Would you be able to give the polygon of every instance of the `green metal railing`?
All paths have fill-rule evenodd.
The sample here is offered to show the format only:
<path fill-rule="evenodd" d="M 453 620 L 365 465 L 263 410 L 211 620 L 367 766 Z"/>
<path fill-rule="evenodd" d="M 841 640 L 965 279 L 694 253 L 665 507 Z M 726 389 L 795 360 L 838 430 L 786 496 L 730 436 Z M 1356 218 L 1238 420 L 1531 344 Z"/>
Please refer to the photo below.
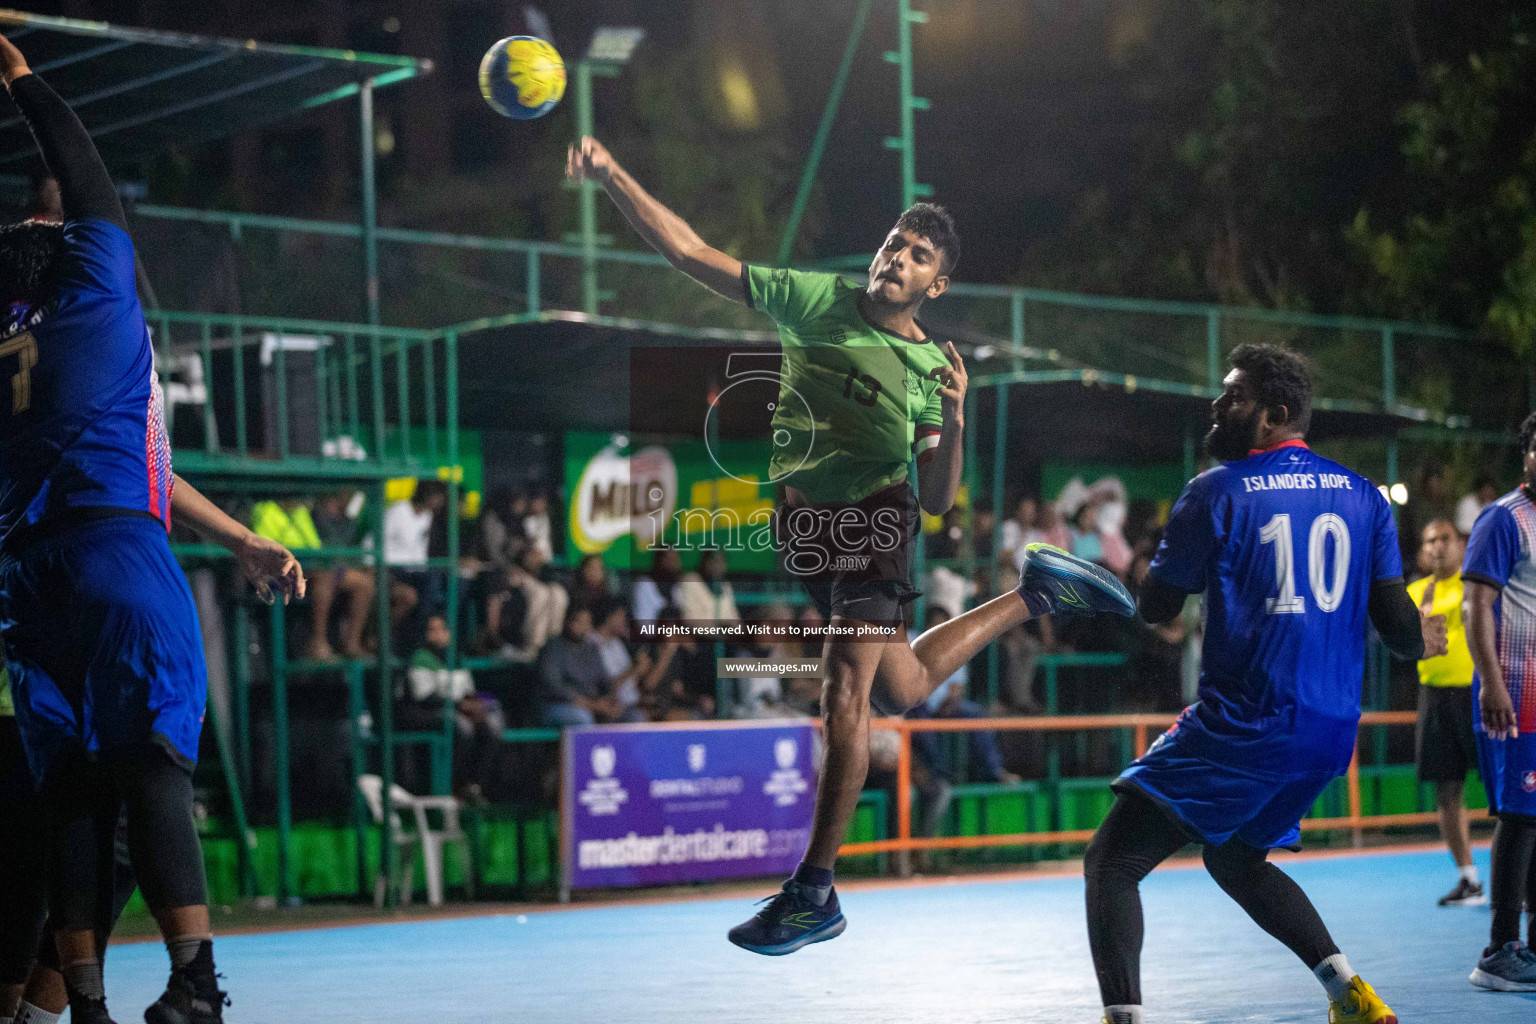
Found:
<path fill-rule="evenodd" d="M 1282 341 L 1307 353 L 1315 365 L 1323 407 L 1400 413 L 1432 425 L 1503 430 L 1509 410 L 1483 402 L 1490 384 L 1508 391 L 1513 380 L 1517 402 L 1536 401 L 1536 373 L 1512 353 L 1456 328 L 1376 318 L 1326 315 L 1189 302 L 1084 295 L 1022 286 L 956 283 L 930 314 L 973 332 L 973 383 L 1000 384 L 1006 374 L 1049 368 L 1069 372 L 1095 367 L 1120 373 L 1126 386 L 1206 394 L 1219 384 L 1225 350 L 1243 341 Z M 720 332 L 765 327 L 761 315 L 699 291 L 652 252 L 603 248 L 591 253 L 582 246 L 499 237 L 379 227 L 376 244 L 403 258 L 389 260 L 381 286 L 385 294 L 411 300 L 398 313 L 442 307 L 442 320 L 503 317 L 510 306 L 530 318 L 554 309 L 580 309 L 586 288 L 585 260 L 592 259 L 612 296 L 595 315 L 648 320 Z M 183 232 L 194 225 L 219 230 L 220 241 L 258 264 L 270 264 L 276 243 L 308 236 L 319 244 L 354 244 L 365 236 L 360 224 L 141 204 L 134 209 L 135 234 L 173 306 L 179 279 L 203 280 L 208 247 L 189 244 Z M 347 297 L 323 280 L 318 291 L 284 307 L 313 305 L 330 316 Z M 266 293 L 241 299 L 272 299 Z M 458 265 L 444 271 L 444 258 Z"/>
<path fill-rule="evenodd" d="M 149 313 L 163 375 L 171 377 L 191 363 L 200 371 L 201 402 L 193 388 L 171 412 L 200 417 L 201 443 L 176 447 L 175 468 L 208 489 L 267 498 L 314 494 L 337 486 L 364 491 L 371 535 L 382 540 L 387 481 L 403 477 L 446 480 L 449 556 L 429 561 L 427 568 L 453 575 L 458 563 L 459 467 L 457 330 L 423 331 L 301 319 L 157 311 Z M 364 662 L 296 663 L 287 658 L 287 608 L 279 603 L 269 610 L 269 638 L 278 830 L 279 899 L 292 898 L 288 691 L 290 677 L 340 672 L 356 705 L 362 685 Z M 376 747 L 386 792 L 393 781 L 395 746 L 413 736 L 396 737 L 392 720 L 392 675 L 399 665 L 390 655 L 389 568 L 375 553 L 349 548 L 298 552 L 306 564 L 373 559 L 379 655 L 366 665 L 378 682 Z M 225 760 L 226 781 L 235 804 L 251 783 L 249 610 L 242 602 L 230 620 L 234 648 L 232 758 Z M 434 746 L 434 789 L 448 787 L 447 759 L 440 755 L 452 727 L 445 711 L 442 742 Z M 394 894 L 399 867 L 395 843 L 381 843 L 381 868 Z M 185 560 L 223 557 L 222 548 L 176 544 L 176 554 Z M 447 588 L 448 622 L 457 624 L 458 587 Z M 448 654 L 449 667 L 458 665 L 460 640 L 455 631 Z M 172 417 L 171 429 L 178 438 L 188 433 Z"/>

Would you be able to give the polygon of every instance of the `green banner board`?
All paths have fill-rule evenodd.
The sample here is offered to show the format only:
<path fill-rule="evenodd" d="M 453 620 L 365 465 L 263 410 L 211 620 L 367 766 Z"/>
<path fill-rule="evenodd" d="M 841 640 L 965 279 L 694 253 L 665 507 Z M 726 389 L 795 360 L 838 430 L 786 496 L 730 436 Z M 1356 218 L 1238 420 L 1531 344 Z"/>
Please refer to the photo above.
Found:
<path fill-rule="evenodd" d="M 772 486 L 762 482 L 763 445 L 759 441 L 646 440 L 602 432 L 570 431 L 565 436 L 565 480 L 569 501 L 567 525 L 570 557 L 598 553 L 613 569 L 644 569 L 650 565 L 649 548 L 659 540 L 682 549 L 684 566 L 691 567 L 701 549 L 711 547 L 724 550 L 731 571 L 772 573 L 776 562 L 769 521 L 773 505 Z"/>

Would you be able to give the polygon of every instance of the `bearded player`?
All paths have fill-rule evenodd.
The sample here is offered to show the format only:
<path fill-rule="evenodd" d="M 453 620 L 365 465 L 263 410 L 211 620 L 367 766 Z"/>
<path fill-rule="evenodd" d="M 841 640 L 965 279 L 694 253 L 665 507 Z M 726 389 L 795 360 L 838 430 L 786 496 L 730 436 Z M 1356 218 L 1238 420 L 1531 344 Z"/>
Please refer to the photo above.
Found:
<path fill-rule="evenodd" d="M 598 141 L 585 137 L 568 152 L 567 175 L 598 182 L 636 231 L 676 268 L 715 293 L 766 313 L 778 323 L 785 364 L 772 424 L 777 443 L 768 473 L 781 489 L 773 525 L 786 564 L 833 626 L 864 637 L 828 636 L 823 651 L 822 709 L 826 750 L 809 847 L 794 874 L 758 914 L 729 932 L 730 941 L 755 953 L 779 956 L 836 936 L 847 926 L 833 887 L 833 867 L 867 775 L 871 702 L 887 713 L 901 713 L 920 702 L 998 634 L 1049 612 L 1134 614 L 1131 597 L 1110 573 L 1047 545 L 1034 545 L 1019 588 L 929 630 L 909 645 L 900 626 L 903 604 L 917 595 L 910 582 L 910 552 L 919 530 L 918 508 L 937 516 L 950 509 L 960 483 L 966 367 L 952 342 L 939 343 L 916 318 L 924 302 L 944 295 L 961 248 L 952 219 L 941 207 L 921 202 L 904 212 L 884 239 L 869 268 L 869 284 L 863 288 L 836 275 L 751 266 L 706 244 L 685 222 L 642 189 Z M 917 494 L 907 464 L 916 456 Z"/>
<path fill-rule="evenodd" d="M 1297 954 L 1327 991 L 1330 1024 L 1396 1024 L 1397 1018 L 1347 962 L 1306 894 L 1266 857 L 1271 849 L 1295 846 L 1300 822 L 1327 785 L 1346 771 L 1356 746 L 1366 639 L 1372 624 L 1396 657 L 1414 660 L 1446 653 L 1446 618 L 1421 616 L 1404 585 L 1396 531 L 1386 500 L 1369 481 L 1306 447 L 1312 388 L 1308 366 L 1299 355 L 1265 344 L 1235 348 L 1206 442 L 1207 452 L 1224 463 L 1189 482 L 1172 512 L 1138 601 L 1143 619 L 1154 624 L 1173 619 L 1192 593 L 1204 593 L 1207 618 L 1198 701 L 1114 782 L 1117 799 L 1086 852 L 1085 873 L 1090 946 L 1108 1024 L 1143 1024 L 1139 964 L 1144 925 L 1138 885 L 1156 866 L 1191 842 L 1202 845 L 1204 863 L 1216 882 L 1258 925 Z"/>

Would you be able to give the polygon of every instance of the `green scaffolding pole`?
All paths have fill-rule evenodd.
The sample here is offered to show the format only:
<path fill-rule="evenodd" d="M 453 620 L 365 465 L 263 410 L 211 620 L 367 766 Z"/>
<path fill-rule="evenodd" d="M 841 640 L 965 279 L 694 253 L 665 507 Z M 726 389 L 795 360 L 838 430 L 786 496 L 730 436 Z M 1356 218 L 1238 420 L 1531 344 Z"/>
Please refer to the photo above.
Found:
<path fill-rule="evenodd" d="M 385 907 L 398 906 L 400 858 L 394 835 L 391 795 L 394 779 L 394 735 L 392 689 L 390 685 L 391 657 L 391 627 L 388 601 L 390 580 L 383 549 L 386 484 L 379 480 L 369 491 L 368 497 L 370 525 L 375 538 L 374 561 L 379 648 L 376 666 L 379 694 L 378 730 L 382 789 L 383 818 L 380 847 L 380 871 L 385 881 Z"/>
<path fill-rule="evenodd" d="M 818 171 L 865 26 L 873 0 L 860 0 L 837 73 L 827 99 L 799 184 L 790 215 L 781 236 L 777 261 L 780 266 L 789 266 L 795 239 L 808 204 Z"/>
<path fill-rule="evenodd" d="M 903 208 L 909 207 L 919 198 L 932 195 L 932 186 L 916 182 L 915 157 L 915 111 L 930 109 L 929 99 L 914 96 L 912 39 L 911 26 L 928 22 L 928 14 L 911 10 L 911 0 L 897 0 L 898 12 L 898 49 L 884 53 L 885 61 L 898 65 L 900 98 L 900 137 L 887 137 L 884 145 L 900 152 Z"/>
<path fill-rule="evenodd" d="M 365 302 L 368 322 L 371 326 L 380 324 L 380 290 L 377 239 L 374 118 L 373 97 L 374 81 L 368 78 L 360 85 L 359 98 L 361 157 L 362 216 Z"/>
<path fill-rule="evenodd" d="M 589 315 L 598 313 L 598 285 L 596 251 L 596 182 L 582 180 L 579 185 L 580 244 L 582 251 L 582 310 Z M 592 86 L 592 68 L 590 62 L 583 60 L 575 65 L 575 95 L 578 138 L 592 135 L 594 130 Z"/>
<path fill-rule="evenodd" d="M 599 278 L 599 246 L 610 244 L 613 240 L 598 234 L 596 196 L 600 186 L 590 179 L 578 183 L 580 232 L 576 239 L 580 248 L 582 267 L 582 311 L 589 315 L 597 315 L 602 297 Z M 614 77 L 621 73 L 621 66 L 606 61 L 580 60 L 574 66 L 574 74 L 577 132 L 578 138 L 593 135 L 595 128 L 592 85 L 592 77 Z"/>
<path fill-rule="evenodd" d="M 226 780 L 231 812 L 237 837 L 237 856 L 238 890 L 242 897 L 253 895 L 255 891 L 255 867 L 250 845 L 252 836 L 249 826 L 228 722 L 223 721 L 215 702 L 209 702 L 205 713 L 213 732 L 223 773 Z"/>
<path fill-rule="evenodd" d="M 994 560 L 999 553 L 996 548 L 1004 513 L 1006 469 L 1006 448 L 1009 390 L 1008 384 L 1002 383 L 996 387 L 996 398 L 994 428 L 994 445 L 992 465 L 992 505 L 994 516 Z M 996 643 L 988 644 L 987 679 L 987 693 L 989 702 L 996 702 L 999 692 L 1001 664 L 1000 649 Z"/>
<path fill-rule="evenodd" d="M 285 605 L 277 601 L 270 608 L 271 673 L 273 693 L 274 766 L 277 807 L 277 897 L 280 904 L 296 902 L 292 881 L 291 844 L 292 819 L 290 765 L 290 727 L 288 710 Z"/>

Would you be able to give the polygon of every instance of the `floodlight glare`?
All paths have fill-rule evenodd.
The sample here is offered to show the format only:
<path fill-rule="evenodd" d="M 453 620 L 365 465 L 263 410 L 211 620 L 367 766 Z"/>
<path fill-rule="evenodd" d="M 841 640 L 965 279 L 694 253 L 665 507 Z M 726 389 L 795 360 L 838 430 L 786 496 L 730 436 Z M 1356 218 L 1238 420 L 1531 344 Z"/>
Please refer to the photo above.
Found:
<path fill-rule="evenodd" d="M 591 61 L 601 61 L 621 64 L 627 62 L 645 35 L 643 28 L 631 27 L 611 27 L 606 26 L 597 28 L 584 59 Z"/>

